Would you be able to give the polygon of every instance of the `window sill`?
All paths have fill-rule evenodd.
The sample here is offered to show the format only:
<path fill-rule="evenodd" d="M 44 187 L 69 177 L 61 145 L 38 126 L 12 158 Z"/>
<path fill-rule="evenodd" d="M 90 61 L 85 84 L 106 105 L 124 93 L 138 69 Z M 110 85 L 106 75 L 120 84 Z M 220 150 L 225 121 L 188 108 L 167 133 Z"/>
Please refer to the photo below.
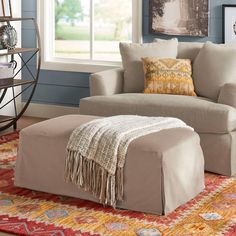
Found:
<path fill-rule="evenodd" d="M 93 73 L 111 69 L 118 68 L 122 66 L 121 62 L 111 63 L 104 63 L 92 62 L 94 63 L 88 62 L 90 63 L 73 62 L 51 61 L 43 61 L 41 65 L 41 69 L 46 70 L 61 71 L 76 72 L 89 73 Z"/>

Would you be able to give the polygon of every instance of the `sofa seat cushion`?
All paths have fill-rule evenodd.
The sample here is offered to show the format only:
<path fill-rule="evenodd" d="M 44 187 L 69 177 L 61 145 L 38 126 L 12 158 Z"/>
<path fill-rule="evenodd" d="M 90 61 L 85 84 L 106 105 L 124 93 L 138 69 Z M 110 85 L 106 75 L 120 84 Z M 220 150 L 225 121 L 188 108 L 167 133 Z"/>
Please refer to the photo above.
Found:
<path fill-rule="evenodd" d="M 80 101 L 80 114 L 104 116 L 109 116 L 123 114 L 134 114 L 148 116 L 166 116 L 179 118 L 195 129 L 199 133 L 227 133 L 236 129 L 236 109 L 230 106 L 216 103 L 201 97 L 194 97 L 178 95 L 152 94 L 132 93 L 126 93 L 109 96 L 97 96 L 85 98 Z"/>

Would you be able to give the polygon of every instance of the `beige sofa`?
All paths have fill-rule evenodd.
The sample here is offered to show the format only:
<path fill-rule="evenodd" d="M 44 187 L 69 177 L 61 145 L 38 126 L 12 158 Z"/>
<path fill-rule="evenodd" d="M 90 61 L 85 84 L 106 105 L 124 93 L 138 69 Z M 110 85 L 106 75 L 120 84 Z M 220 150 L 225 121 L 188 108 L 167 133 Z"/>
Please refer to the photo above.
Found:
<path fill-rule="evenodd" d="M 124 69 L 114 69 L 108 71 L 92 74 L 90 78 L 90 85 L 91 97 L 82 99 L 80 103 L 80 113 L 88 115 L 107 116 L 122 114 L 135 114 L 149 116 L 165 116 L 176 117 L 181 119 L 194 128 L 196 132 L 200 135 L 202 148 L 204 153 L 205 161 L 205 170 L 225 175 L 232 175 L 236 173 L 236 73 L 235 76 L 235 84 L 227 79 L 224 84 L 221 80 L 217 99 L 213 99 L 206 96 L 201 96 L 201 87 L 196 88 L 198 96 L 194 97 L 177 95 L 151 94 L 144 94 L 141 92 L 124 93 Z M 179 43 L 177 58 L 191 59 L 193 63 L 199 55 L 203 47 L 202 43 Z M 207 70 L 211 65 L 206 63 L 206 76 L 214 76 L 210 74 L 212 70 L 207 74 Z M 204 64 L 202 58 L 198 58 L 199 62 Z M 198 87 L 204 81 L 197 82 Z M 212 57 L 216 60 L 220 57 L 214 58 L 214 52 Z"/>

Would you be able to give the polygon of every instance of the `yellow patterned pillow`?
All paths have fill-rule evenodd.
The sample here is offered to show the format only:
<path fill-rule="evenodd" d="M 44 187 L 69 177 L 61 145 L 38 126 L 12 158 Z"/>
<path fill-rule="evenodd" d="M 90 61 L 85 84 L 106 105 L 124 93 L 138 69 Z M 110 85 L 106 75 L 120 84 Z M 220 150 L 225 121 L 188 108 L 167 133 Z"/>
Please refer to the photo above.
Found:
<path fill-rule="evenodd" d="M 196 96 L 194 91 L 194 87 L 192 78 L 192 74 L 191 61 L 188 59 L 162 59 L 150 57 L 145 57 L 147 58 L 142 58 L 145 76 L 145 86 L 144 93 L 155 93 L 168 94 L 183 95 Z"/>

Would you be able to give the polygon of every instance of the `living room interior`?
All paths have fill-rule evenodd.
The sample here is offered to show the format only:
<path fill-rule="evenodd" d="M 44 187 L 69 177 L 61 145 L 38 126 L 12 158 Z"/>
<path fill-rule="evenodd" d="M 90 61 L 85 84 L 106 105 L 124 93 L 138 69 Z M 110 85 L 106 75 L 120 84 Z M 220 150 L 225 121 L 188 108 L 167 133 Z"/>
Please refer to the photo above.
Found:
<path fill-rule="evenodd" d="M 116 236 L 209 235 L 236 235 L 236 65 L 236 0 L 114 0 L 3 0 L 0 4 L 0 156 L 0 235 L 79 235 L 83 236 L 108 235 Z"/>

